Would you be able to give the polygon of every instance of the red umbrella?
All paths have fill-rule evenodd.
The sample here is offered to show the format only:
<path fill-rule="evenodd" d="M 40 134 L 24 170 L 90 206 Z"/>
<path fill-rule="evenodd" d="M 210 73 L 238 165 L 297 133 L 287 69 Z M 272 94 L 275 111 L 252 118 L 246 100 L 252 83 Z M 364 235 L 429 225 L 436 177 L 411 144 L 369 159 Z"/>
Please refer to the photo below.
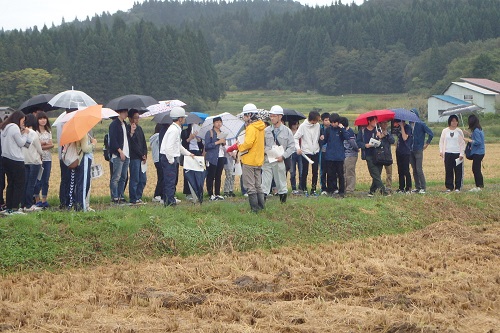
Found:
<path fill-rule="evenodd" d="M 368 122 L 367 118 L 372 117 L 377 117 L 378 122 L 381 122 L 390 120 L 394 119 L 395 114 L 394 112 L 390 110 L 385 109 L 383 110 L 373 110 L 359 115 L 355 120 L 354 125 L 357 126 L 367 126 Z"/>

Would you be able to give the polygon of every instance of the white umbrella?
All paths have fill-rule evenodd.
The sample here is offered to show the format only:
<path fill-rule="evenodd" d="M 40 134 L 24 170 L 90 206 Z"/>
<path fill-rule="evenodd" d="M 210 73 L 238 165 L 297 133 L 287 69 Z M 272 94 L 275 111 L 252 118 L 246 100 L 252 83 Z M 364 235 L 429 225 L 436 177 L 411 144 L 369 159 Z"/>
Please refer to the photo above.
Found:
<path fill-rule="evenodd" d="M 47 103 L 55 107 L 70 109 L 79 108 L 85 108 L 97 104 L 92 98 L 85 93 L 81 91 L 77 90 L 67 90 L 56 95 Z"/>
<path fill-rule="evenodd" d="M 142 117 L 140 118 L 145 117 L 152 116 L 157 114 L 167 112 L 172 110 L 172 108 L 177 106 L 181 107 L 186 105 L 185 103 L 179 100 L 166 100 L 164 101 L 159 101 L 159 103 L 147 107 L 148 111 L 139 116 Z"/>
<path fill-rule="evenodd" d="M 82 108 L 78 110 L 73 112 L 64 112 L 56 119 L 52 125 L 52 126 L 56 126 L 60 123 L 64 123 L 68 121 L 75 116 L 76 113 L 81 110 L 85 109 L 86 108 Z M 109 119 L 109 118 L 118 116 L 119 114 L 113 110 L 108 108 L 103 108 L 102 107 L 101 112 L 102 119 Z"/>
<path fill-rule="evenodd" d="M 216 117 L 221 117 L 223 124 L 220 131 L 227 134 L 226 139 L 231 139 L 236 138 L 244 126 L 244 121 L 233 115 L 227 112 L 218 115 L 212 116 L 206 118 L 197 134 L 198 138 L 204 139 L 207 132 L 213 128 L 213 119 Z"/>

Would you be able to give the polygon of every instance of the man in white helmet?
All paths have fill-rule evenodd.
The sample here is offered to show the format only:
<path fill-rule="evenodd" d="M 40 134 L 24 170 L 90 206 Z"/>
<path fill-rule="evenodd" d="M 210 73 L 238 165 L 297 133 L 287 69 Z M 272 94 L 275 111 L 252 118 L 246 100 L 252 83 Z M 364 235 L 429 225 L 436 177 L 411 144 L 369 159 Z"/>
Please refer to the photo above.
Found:
<path fill-rule="evenodd" d="M 237 148 L 241 155 L 243 185 L 247 190 L 250 205 L 252 212 L 257 212 L 265 208 L 265 197 L 262 188 L 262 166 L 264 162 L 264 132 L 265 126 L 264 122 L 257 117 L 258 113 L 257 107 L 253 104 L 246 104 L 243 108 L 243 119 L 247 124 L 244 143 L 238 145 L 237 143 L 227 149 L 228 153 Z"/>
<path fill-rule="evenodd" d="M 289 158 L 295 151 L 295 143 L 292 131 L 282 123 L 283 109 L 280 105 L 274 105 L 270 110 L 269 115 L 271 123 L 272 124 L 265 129 L 265 160 L 262 169 L 262 186 L 263 190 L 266 195 L 270 193 L 272 180 L 274 178 L 280 199 L 280 203 L 285 203 L 287 198 L 288 189 L 287 187 L 286 168 L 285 159 Z M 269 156 L 272 152 L 277 150 L 281 151 L 281 148 L 277 149 L 280 145 L 283 150 L 283 154 L 271 159 L 271 163 Z"/>
<path fill-rule="evenodd" d="M 181 107 L 174 107 L 170 112 L 170 116 L 173 120 L 173 122 L 169 127 L 164 136 L 160 146 L 160 163 L 163 169 L 164 181 L 164 198 L 162 198 L 165 206 L 175 206 L 176 204 L 175 192 L 176 188 L 176 181 L 179 158 L 181 154 L 187 156 L 195 156 L 182 146 L 181 141 L 181 130 L 186 118 L 185 110 Z"/>

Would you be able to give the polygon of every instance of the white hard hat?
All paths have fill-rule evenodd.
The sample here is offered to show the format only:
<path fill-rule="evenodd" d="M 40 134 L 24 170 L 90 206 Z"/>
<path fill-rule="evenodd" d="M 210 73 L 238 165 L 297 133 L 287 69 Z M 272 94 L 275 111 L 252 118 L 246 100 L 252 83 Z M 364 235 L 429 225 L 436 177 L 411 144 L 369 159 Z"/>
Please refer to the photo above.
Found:
<path fill-rule="evenodd" d="M 250 113 L 257 113 L 258 111 L 258 110 L 255 104 L 254 104 L 248 103 L 250 104 L 246 104 L 243 108 L 243 114 Z"/>
<path fill-rule="evenodd" d="M 274 115 L 282 115 L 284 114 L 283 109 L 282 107 L 278 105 L 275 105 L 270 109 L 269 114 Z"/>
<path fill-rule="evenodd" d="M 174 106 L 170 112 L 170 117 L 173 119 L 184 117 L 186 117 L 186 113 L 184 109 L 184 108 L 177 106 L 175 108 Z"/>

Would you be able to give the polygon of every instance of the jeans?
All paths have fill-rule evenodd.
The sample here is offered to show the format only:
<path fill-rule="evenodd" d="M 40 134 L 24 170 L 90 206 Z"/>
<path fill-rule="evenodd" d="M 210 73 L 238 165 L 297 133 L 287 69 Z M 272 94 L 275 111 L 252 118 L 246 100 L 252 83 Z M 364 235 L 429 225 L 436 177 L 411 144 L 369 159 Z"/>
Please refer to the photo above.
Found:
<path fill-rule="evenodd" d="M 51 171 L 52 161 L 43 161 L 42 163 L 43 171 L 42 176 L 40 180 L 37 180 L 35 187 L 34 192 L 35 197 L 39 197 L 40 193 L 40 189 L 43 198 L 47 198 L 49 186 L 49 180 Z"/>
<path fill-rule="evenodd" d="M 410 155 L 410 162 L 413 172 L 413 177 L 415 184 L 415 188 L 419 190 L 420 189 L 426 190 L 426 181 L 422 166 L 423 162 L 423 150 L 415 150 L 417 151 L 412 151 Z"/>
<path fill-rule="evenodd" d="M 143 192 L 146 185 L 147 179 L 146 173 L 142 172 L 141 168 L 142 160 L 138 159 L 131 159 L 129 163 L 130 174 L 129 179 L 129 198 L 131 203 L 135 203 L 137 200 L 142 199 Z"/>
<path fill-rule="evenodd" d="M 316 191 L 316 187 L 318 179 L 318 171 L 319 167 L 318 165 L 319 157 L 319 153 L 315 154 L 305 154 L 314 162 L 312 165 L 312 181 L 311 190 L 312 192 Z M 301 156 L 303 167 L 302 173 L 301 174 L 302 178 L 299 183 L 299 190 L 306 191 L 307 191 L 307 180 L 309 167 L 309 163 L 305 158 Z"/>
<path fill-rule="evenodd" d="M 302 163 L 302 157 L 296 153 L 293 153 L 291 156 L 290 180 L 292 190 L 296 190 L 297 189 L 296 184 L 296 174 L 298 170 L 299 178 L 299 184 L 300 184 L 302 177 L 303 164 Z"/>
<path fill-rule="evenodd" d="M 8 209 L 17 210 L 19 207 L 23 199 L 23 193 L 25 181 L 25 176 L 24 161 L 15 161 L 5 157 L 3 157 L 3 165 L 5 174 L 7 179 L 6 198 L 6 205 Z"/>
<path fill-rule="evenodd" d="M 410 191 L 412 187 L 412 181 L 410 171 L 410 155 L 396 154 L 396 157 L 398 169 L 399 183 L 399 190 L 402 191 Z"/>
<path fill-rule="evenodd" d="M 175 196 L 176 188 L 177 173 L 178 169 L 178 163 L 175 159 L 173 163 L 169 163 L 168 159 L 164 154 L 160 154 L 160 162 L 163 170 L 164 182 L 164 191 L 163 189 L 164 196 L 163 198 L 165 206 L 175 206 L 176 204 Z"/>
<path fill-rule="evenodd" d="M 450 190 L 461 190 L 463 183 L 463 172 L 464 164 L 463 162 L 458 165 L 457 166 L 455 160 L 461 155 L 458 153 L 445 153 L 444 163 L 445 165 L 445 187 Z"/>
<path fill-rule="evenodd" d="M 123 161 L 118 157 L 113 157 L 112 160 L 113 167 L 113 171 L 112 175 L 110 179 L 110 185 L 111 195 L 112 199 L 120 199 L 124 198 L 124 193 L 126 180 L 128 175 L 128 168 L 130 160 L 131 159 L 127 158 Z"/>
<path fill-rule="evenodd" d="M 484 157 L 484 154 L 475 154 L 471 156 L 473 157 L 472 170 L 474 177 L 476 187 L 482 188 L 484 187 L 484 183 L 483 176 L 481 171 L 481 167 L 482 161 Z"/>
<path fill-rule="evenodd" d="M 38 175 L 42 164 L 25 164 L 25 174 L 24 195 L 24 199 L 22 205 L 23 207 L 30 208 L 33 204 L 33 199 L 34 191 L 37 180 Z"/>

